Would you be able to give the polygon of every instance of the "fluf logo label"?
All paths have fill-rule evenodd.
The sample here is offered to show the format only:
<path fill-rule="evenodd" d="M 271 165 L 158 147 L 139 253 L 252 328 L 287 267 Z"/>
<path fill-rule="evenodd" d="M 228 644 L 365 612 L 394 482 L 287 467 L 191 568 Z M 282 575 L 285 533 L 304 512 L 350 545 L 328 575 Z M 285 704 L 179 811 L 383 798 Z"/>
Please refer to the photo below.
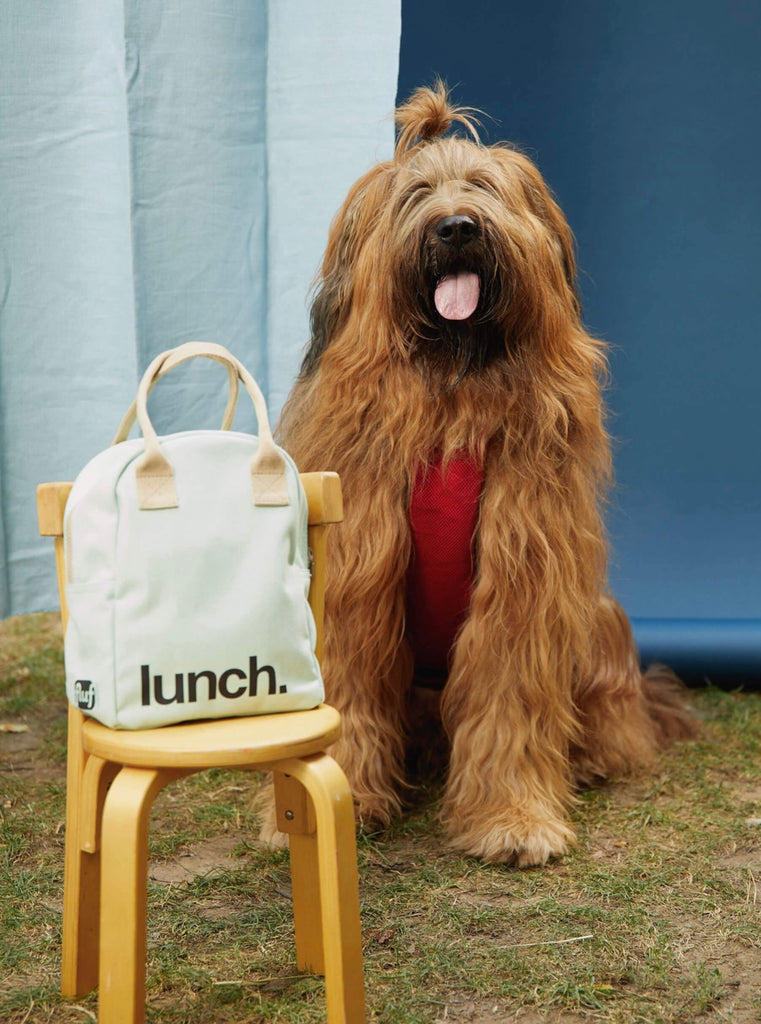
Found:
<path fill-rule="evenodd" d="M 92 710 L 95 705 L 95 686 L 91 680 L 77 680 L 74 687 L 75 699 L 78 708 L 85 710 Z"/>
<path fill-rule="evenodd" d="M 287 694 L 287 686 L 283 684 L 278 686 L 275 669 L 270 665 L 259 666 L 257 656 L 250 656 L 248 670 L 229 668 L 218 675 L 210 670 L 186 673 L 174 673 L 174 692 L 165 692 L 163 676 L 159 673 L 151 677 L 150 667 L 146 664 L 141 666 L 141 702 L 144 707 L 150 705 L 152 700 L 161 705 L 195 703 L 199 700 L 215 700 L 218 696 L 232 700 L 245 696 L 254 697 L 258 695 L 260 684 L 265 684 L 267 695 Z M 199 696 L 199 685 L 203 688 Z"/>

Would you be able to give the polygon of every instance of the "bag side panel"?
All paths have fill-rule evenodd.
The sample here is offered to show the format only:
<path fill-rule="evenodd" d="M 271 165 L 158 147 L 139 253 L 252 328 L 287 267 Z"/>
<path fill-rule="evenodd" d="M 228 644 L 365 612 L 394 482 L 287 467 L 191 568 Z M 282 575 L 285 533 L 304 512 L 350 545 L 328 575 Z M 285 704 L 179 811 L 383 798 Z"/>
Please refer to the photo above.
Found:
<path fill-rule="evenodd" d="M 67 588 L 69 615 L 64 646 L 66 674 L 66 691 L 69 702 L 89 716 L 112 728 L 117 722 L 115 707 L 113 629 L 114 604 L 113 583 L 98 581 L 91 583 L 70 584 Z"/>
<path fill-rule="evenodd" d="M 64 539 L 67 571 L 66 594 L 69 613 L 64 645 L 67 698 L 74 706 L 109 726 L 116 725 L 113 633 L 117 512 L 115 493 L 118 480 L 124 470 L 142 451 L 142 443 L 138 440 L 102 451 L 81 472 L 73 485 L 64 514 Z"/>

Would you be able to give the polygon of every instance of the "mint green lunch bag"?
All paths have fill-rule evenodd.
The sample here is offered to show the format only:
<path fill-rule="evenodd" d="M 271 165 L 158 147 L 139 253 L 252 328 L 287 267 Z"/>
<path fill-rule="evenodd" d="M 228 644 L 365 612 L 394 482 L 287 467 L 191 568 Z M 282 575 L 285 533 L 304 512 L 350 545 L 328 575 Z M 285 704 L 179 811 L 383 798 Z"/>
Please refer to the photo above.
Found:
<path fill-rule="evenodd" d="M 111 447 L 94 457 L 75 480 L 65 511 L 64 523 L 69 617 L 65 638 L 67 698 L 86 714 L 113 728 L 144 729 L 190 720 L 302 710 L 317 706 L 325 695 L 314 650 L 315 626 L 307 598 L 310 584 L 306 498 L 294 461 L 273 442 L 265 401 L 254 379 L 231 353 L 220 345 L 189 343 L 161 354 L 149 366 Z M 148 417 L 147 396 L 158 378 L 181 363 L 200 356 L 222 363 L 228 370 L 230 394 L 222 430 L 195 430 L 158 437 Z M 240 382 L 253 400 L 259 427 L 259 437 L 230 430 Z M 144 436 L 127 440 L 136 417 Z"/>

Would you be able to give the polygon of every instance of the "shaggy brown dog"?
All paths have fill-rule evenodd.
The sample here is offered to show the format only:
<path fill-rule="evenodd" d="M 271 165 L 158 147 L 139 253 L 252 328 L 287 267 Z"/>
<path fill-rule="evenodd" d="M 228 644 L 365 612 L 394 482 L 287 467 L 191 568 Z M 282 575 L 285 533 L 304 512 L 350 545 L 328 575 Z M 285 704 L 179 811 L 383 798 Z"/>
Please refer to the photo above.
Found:
<path fill-rule="evenodd" d="M 612 471 L 600 386 L 607 370 L 604 348 L 581 325 L 572 233 L 534 164 L 513 147 L 480 145 L 470 110 L 450 106 L 444 86 L 419 90 L 397 112 L 399 138 L 394 159 L 374 167 L 353 186 L 332 227 L 312 314 L 313 338 L 281 422 L 281 438 L 302 471 L 330 468 L 341 473 L 347 518 L 331 540 L 324 663 L 327 698 L 343 715 L 343 736 L 334 751 L 353 787 L 359 819 L 386 823 L 401 806 L 413 674 L 444 670 L 441 714 L 451 745 L 442 816 L 456 848 L 487 860 L 537 864 L 565 851 L 574 836 L 567 816 L 575 782 L 610 776 L 650 763 L 664 742 L 693 732 L 665 669 L 642 675 L 627 618 L 606 591 L 606 547 L 600 505 Z M 441 137 L 457 121 L 466 137 Z"/>

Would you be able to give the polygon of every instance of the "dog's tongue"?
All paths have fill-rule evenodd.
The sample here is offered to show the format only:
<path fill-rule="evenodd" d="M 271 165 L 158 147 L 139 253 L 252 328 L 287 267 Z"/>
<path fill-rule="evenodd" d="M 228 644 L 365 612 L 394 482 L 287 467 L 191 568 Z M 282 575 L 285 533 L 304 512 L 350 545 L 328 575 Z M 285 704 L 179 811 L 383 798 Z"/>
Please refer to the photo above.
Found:
<path fill-rule="evenodd" d="M 440 315 L 446 319 L 453 320 L 463 320 L 472 315 L 478 303 L 480 292 L 480 283 L 478 275 L 471 272 L 462 271 L 455 274 L 449 274 L 442 278 L 435 291 L 434 300 L 436 308 Z"/>

